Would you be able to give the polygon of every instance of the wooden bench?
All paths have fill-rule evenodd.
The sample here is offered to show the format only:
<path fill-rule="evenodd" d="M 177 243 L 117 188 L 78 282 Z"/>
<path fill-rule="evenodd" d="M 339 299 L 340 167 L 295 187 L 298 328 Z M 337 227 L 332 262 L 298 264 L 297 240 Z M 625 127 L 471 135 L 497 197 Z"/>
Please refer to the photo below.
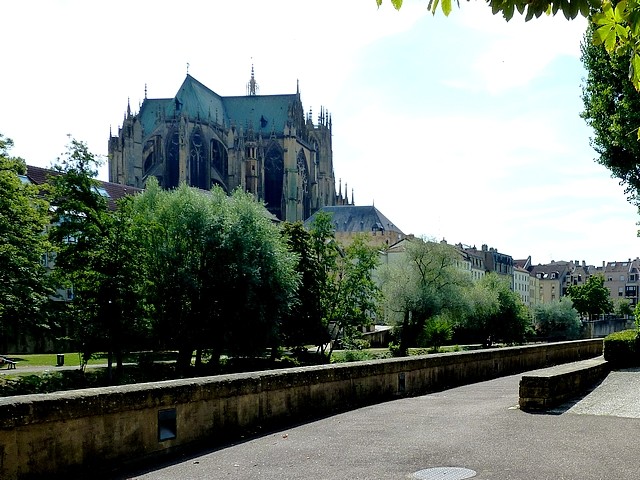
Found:
<path fill-rule="evenodd" d="M 5 364 L 7 365 L 7 369 L 15 369 L 16 367 L 16 362 L 8 358 L 4 357 L 0 357 L 0 364 Z"/>
<path fill-rule="evenodd" d="M 594 358 L 555 366 L 527 373 L 521 379 L 519 387 L 519 405 L 522 410 L 542 410 L 557 406 L 586 391 L 595 384 L 604 378 L 610 372 L 610 364 L 601 356 Z"/>

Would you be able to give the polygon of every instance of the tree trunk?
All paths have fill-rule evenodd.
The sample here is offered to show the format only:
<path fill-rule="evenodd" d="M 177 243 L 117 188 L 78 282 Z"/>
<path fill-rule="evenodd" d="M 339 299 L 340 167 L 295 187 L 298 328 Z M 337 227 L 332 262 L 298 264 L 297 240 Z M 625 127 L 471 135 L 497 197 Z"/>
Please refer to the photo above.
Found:
<path fill-rule="evenodd" d="M 180 375 L 186 375 L 189 367 L 190 368 L 193 351 L 193 347 L 183 347 L 179 349 L 177 358 L 176 363 L 176 372 Z"/>

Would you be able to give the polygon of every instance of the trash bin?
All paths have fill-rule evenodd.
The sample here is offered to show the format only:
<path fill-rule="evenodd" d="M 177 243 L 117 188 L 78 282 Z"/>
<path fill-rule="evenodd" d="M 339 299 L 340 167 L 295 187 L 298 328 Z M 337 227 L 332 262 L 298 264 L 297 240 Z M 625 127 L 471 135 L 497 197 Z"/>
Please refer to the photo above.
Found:
<path fill-rule="evenodd" d="M 57 366 L 59 366 L 59 367 L 64 365 L 64 354 L 57 354 Z"/>

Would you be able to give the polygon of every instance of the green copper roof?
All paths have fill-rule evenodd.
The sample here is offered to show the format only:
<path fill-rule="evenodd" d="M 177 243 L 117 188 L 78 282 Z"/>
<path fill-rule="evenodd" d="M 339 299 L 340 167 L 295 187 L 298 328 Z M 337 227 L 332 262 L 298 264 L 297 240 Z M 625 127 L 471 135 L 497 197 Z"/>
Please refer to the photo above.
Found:
<path fill-rule="evenodd" d="M 293 104 L 297 98 L 297 94 L 287 94 L 283 95 L 269 95 L 267 96 L 259 95 L 236 97 L 227 97 L 223 99 L 230 121 L 240 127 L 245 128 L 249 126 L 249 121 L 254 131 L 261 131 L 267 134 L 273 131 L 280 132 L 284 129 L 288 116 L 289 106 Z"/>
<path fill-rule="evenodd" d="M 149 135 L 155 128 L 159 122 L 159 118 L 171 118 L 174 114 L 174 99 L 145 99 L 140 109 L 139 116 L 143 131 L 143 136 Z"/>
<path fill-rule="evenodd" d="M 297 100 L 297 94 L 274 95 L 259 96 L 261 95 L 226 97 L 222 97 L 188 74 L 174 98 L 166 99 L 145 99 L 140 110 L 139 116 L 145 136 L 153 132 L 157 125 L 167 119 L 171 119 L 177 114 L 185 115 L 192 120 L 200 119 L 205 122 L 212 122 L 229 126 L 233 124 L 244 129 L 250 127 L 267 135 L 273 131 L 282 132 L 286 123 L 290 106 Z"/>
<path fill-rule="evenodd" d="M 176 110 L 181 113 L 185 114 L 191 119 L 195 119 L 199 118 L 205 121 L 209 119 L 214 121 L 218 118 L 220 124 L 224 115 L 224 105 L 220 96 L 189 75 L 188 75 L 176 95 Z"/>

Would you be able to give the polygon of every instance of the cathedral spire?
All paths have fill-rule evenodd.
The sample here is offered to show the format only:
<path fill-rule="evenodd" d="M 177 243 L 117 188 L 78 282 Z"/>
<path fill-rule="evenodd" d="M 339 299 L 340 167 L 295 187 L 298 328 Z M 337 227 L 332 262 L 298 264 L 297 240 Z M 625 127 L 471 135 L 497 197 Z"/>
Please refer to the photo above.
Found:
<path fill-rule="evenodd" d="M 355 205 L 354 196 L 354 190 L 352 187 L 351 198 L 351 205 Z"/>
<path fill-rule="evenodd" d="M 250 96 L 255 96 L 259 90 L 259 87 L 255 79 L 254 72 L 254 66 L 252 63 L 251 70 L 251 76 L 250 80 L 247 85 L 247 95 Z"/>
<path fill-rule="evenodd" d="M 128 97 L 127 114 L 127 116 L 130 116 L 131 115 L 130 98 L 131 97 Z"/>
<path fill-rule="evenodd" d="M 144 98 L 146 101 L 147 97 L 147 83 L 145 83 L 144 90 Z"/>

